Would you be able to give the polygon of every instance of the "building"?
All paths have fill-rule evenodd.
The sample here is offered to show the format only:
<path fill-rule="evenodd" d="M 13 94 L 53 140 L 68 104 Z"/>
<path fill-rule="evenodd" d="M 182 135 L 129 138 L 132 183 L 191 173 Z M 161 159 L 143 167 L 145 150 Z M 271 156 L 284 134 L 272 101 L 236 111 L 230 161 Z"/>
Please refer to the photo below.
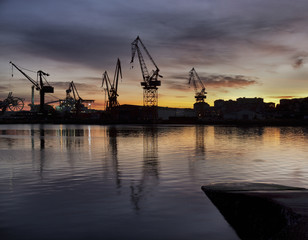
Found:
<path fill-rule="evenodd" d="M 161 120 L 168 120 L 171 118 L 191 118 L 195 117 L 195 112 L 193 109 L 187 108 L 176 108 L 162 107 L 158 107 L 158 119 Z"/>
<path fill-rule="evenodd" d="M 225 101 L 220 99 L 214 102 L 214 108 L 217 115 L 220 119 L 231 120 L 262 120 L 274 117 L 273 116 L 273 111 L 275 108 L 275 103 L 264 103 L 263 98 L 239 98 L 235 100 L 237 101 L 231 100 Z"/>

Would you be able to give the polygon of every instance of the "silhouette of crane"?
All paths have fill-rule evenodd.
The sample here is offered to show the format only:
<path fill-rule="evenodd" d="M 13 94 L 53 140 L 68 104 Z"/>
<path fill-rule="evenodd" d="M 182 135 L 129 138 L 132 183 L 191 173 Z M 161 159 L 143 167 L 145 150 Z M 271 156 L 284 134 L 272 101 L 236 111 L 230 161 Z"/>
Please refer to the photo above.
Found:
<path fill-rule="evenodd" d="M 64 100 L 60 100 L 60 104 L 59 108 L 63 111 L 75 113 L 77 114 L 87 109 L 83 104 L 84 103 L 92 103 L 95 101 L 93 100 L 86 100 L 81 98 L 77 90 L 76 86 L 72 80 L 69 84 L 69 88 L 66 91 L 66 97 Z"/>
<path fill-rule="evenodd" d="M 110 110 L 117 106 L 119 106 L 119 101 L 118 103 L 117 97 L 119 96 L 117 92 L 118 90 L 118 84 L 119 76 L 120 76 L 122 80 L 122 75 L 121 64 L 119 58 L 117 60 L 115 72 L 113 82 L 110 81 L 107 71 L 104 72 L 102 80 L 102 86 L 103 88 L 105 84 L 106 86 L 106 90 L 108 95 L 108 99 L 106 107 L 106 110 Z"/>
<path fill-rule="evenodd" d="M 40 93 L 40 104 L 39 113 L 44 114 L 45 112 L 44 106 L 45 98 L 45 93 L 52 93 L 54 92 L 54 88 L 51 86 L 50 86 L 45 77 L 45 76 L 49 76 L 49 74 L 42 71 L 41 70 L 37 71 L 37 79 L 40 79 L 36 81 L 34 80 L 24 72 L 20 69 L 22 68 L 17 66 L 12 62 L 10 60 L 10 64 L 13 66 L 25 76 L 35 87 Z M 45 84 L 43 80 L 43 78 L 45 80 Z M 12 75 L 13 77 L 13 74 Z"/>
<path fill-rule="evenodd" d="M 206 97 L 207 92 L 205 91 L 205 87 L 203 83 L 197 73 L 194 68 L 192 68 L 189 73 L 189 80 L 188 84 L 193 84 L 195 92 L 195 96 L 196 100 L 197 103 L 204 102 L 204 100 Z"/>
<path fill-rule="evenodd" d="M 133 41 L 131 45 L 132 47 L 132 54 L 131 63 L 133 63 L 135 55 L 136 51 L 137 52 L 143 78 L 143 82 L 141 82 L 141 86 L 142 86 L 144 90 L 143 97 L 143 105 L 146 107 L 155 107 L 153 108 L 152 109 L 152 114 L 156 112 L 157 114 L 158 96 L 158 86 L 161 86 L 161 81 L 157 78 L 162 77 L 159 73 L 160 70 L 143 43 L 139 37 L 138 35 L 137 38 Z M 155 70 L 153 70 L 149 73 L 139 45 L 142 47 L 148 57 L 155 68 Z M 155 118 L 158 116 L 151 116 Z"/>

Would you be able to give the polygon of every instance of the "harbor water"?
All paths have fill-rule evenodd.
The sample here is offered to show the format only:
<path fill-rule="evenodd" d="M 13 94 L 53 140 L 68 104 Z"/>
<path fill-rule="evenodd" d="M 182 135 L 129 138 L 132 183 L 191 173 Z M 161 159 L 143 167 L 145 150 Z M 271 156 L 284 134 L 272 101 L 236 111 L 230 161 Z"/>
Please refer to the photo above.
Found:
<path fill-rule="evenodd" d="M 0 125 L 0 239 L 136 239 L 214 239 L 239 239 L 235 232 L 202 191 L 201 186 L 213 183 L 238 181 L 265 182 L 308 188 L 308 127 L 250 127 L 175 125 L 157 125 L 153 126 L 133 125 L 102 126 L 96 125 Z"/>

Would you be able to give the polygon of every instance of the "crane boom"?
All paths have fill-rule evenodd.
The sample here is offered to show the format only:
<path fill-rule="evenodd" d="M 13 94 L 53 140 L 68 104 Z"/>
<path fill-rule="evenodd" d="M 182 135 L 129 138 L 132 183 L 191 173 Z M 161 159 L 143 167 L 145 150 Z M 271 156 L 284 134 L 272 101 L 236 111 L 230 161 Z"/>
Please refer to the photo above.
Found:
<path fill-rule="evenodd" d="M 109 99 L 110 97 L 110 93 L 109 86 L 111 86 L 111 84 L 107 71 L 105 71 L 103 75 L 102 84 L 102 86 L 103 88 L 105 84 L 106 86 L 108 97 Z"/>
<path fill-rule="evenodd" d="M 153 59 L 145 46 L 141 40 L 139 36 L 137 36 L 137 37 L 132 43 L 132 58 L 131 63 L 133 62 L 136 50 L 139 49 L 140 52 L 140 50 L 138 45 L 139 41 L 141 45 L 148 56 L 153 64 L 156 68 L 157 70 L 158 68 L 158 67 Z"/>
<path fill-rule="evenodd" d="M 159 75 L 159 71 L 160 71 L 157 65 L 153 59 L 145 46 L 141 40 L 139 36 L 137 36 L 137 37 L 132 43 L 132 54 L 131 63 L 133 63 L 135 56 L 137 50 L 137 52 L 142 73 L 144 82 L 140 82 L 142 83 L 140 84 L 146 88 L 151 89 L 156 88 L 161 85 L 161 83 L 158 79 L 158 77 L 162 77 L 163 76 Z M 140 48 L 139 47 L 139 43 L 140 43 L 143 49 L 156 69 L 151 71 L 151 75 L 150 75 L 146 65 Z"/>
<path fill-rule="evenodd" d="M 17 66 L 12 62 L 10 60 L 10 64 L 13 66 L 25 76 L 36 88 L 38 91 L 40 88 L 39 84 L 24 72 Z"/>

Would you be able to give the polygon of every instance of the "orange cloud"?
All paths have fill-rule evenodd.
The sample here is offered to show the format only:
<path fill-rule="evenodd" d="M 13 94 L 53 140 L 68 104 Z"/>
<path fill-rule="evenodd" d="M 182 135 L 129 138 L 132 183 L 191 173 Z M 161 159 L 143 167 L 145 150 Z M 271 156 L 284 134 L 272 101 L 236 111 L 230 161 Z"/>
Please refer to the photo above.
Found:
<path fill-rule="evenodd" d="M 282 99 L 289 99 L 296 98 L 296 96 L 269 96 L 269 98 Z"/>

